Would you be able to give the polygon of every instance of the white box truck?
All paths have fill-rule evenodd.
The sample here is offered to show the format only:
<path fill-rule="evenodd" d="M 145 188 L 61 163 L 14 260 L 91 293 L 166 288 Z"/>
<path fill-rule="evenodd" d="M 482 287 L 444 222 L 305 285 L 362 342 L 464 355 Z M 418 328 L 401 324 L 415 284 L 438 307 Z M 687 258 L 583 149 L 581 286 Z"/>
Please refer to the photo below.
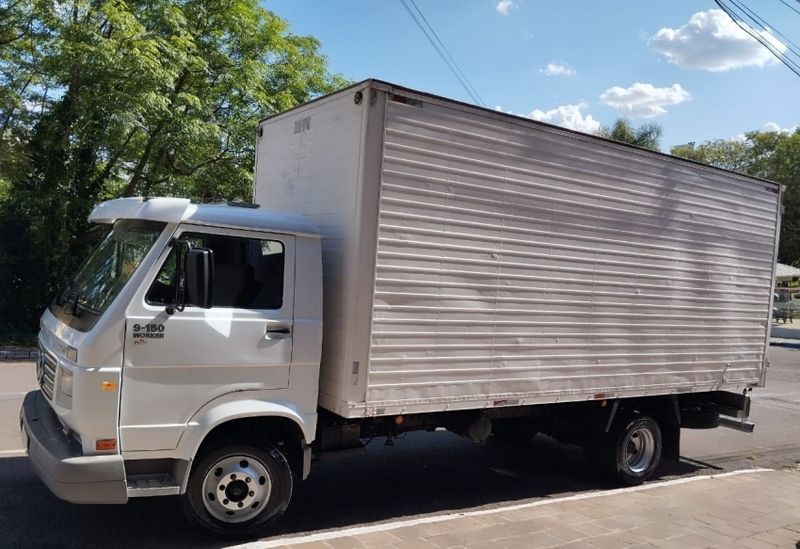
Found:
<path fill-rule="evenodd" d="M 330 452 L 360 448 L 365 439 L 442 426 L 479 442 L 494 437 L 524 440 L 539 432 L 586 446 L 588 456 L 624 484 L 647 480 L 662 458 L 677 459 L 681 428 L 734 427 L 748 431 L 749 390 L 764 385 L 782 190 L 779 185 L 576 132 L 376 81 L 371 79 L 261 122 L 258 128 L 254 204 L 194 204 L 179 198 L 133 198 L 105 201 L 92 211 L 90 221 L 109 224 L 108 235 L 41 317 L 38 390 L 25 396 L 20 423 L 30 460 L 44 483 L 59 497 L 77 503 L 123 503 L 134 497 L 181 495 L 189 518 L 217 534 L 254 536 L 275 521 L 288 505 L 294 481 L 308 477 L 313 459 Z"/>

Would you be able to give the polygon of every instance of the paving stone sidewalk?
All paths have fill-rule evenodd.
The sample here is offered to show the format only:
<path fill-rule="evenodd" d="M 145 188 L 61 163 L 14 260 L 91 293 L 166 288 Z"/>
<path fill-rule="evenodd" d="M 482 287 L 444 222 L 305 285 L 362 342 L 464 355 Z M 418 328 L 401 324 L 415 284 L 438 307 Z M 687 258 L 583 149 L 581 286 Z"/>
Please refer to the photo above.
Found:
<path fill-rule="evenodd" d="M 599 549 L 636 548 L 726 548 L 739 547 L 753 549 L 796 548 L 800 539 L 800 470 L 765 471 L 729 476 L 724 475 L 685 482 L 681 480 L 636 491 L 615 491 L 594 497 L 567 498 L 525 507 L 519 505 L 496 511 L 479 511 L 437 522 L 410 524 L 402 522 L 377 526 L 366 532 L 341 532 L 342 536 L 329 539 L 299 538 L 262 542 L 261 547 L 290 547 L 294 549 L 340 549 L 351 548 L 420 549 L 451 548 L 486 549 L 515 549 L 549 547 Z M 257 549 L 259 543 L 247 545 Z"/>

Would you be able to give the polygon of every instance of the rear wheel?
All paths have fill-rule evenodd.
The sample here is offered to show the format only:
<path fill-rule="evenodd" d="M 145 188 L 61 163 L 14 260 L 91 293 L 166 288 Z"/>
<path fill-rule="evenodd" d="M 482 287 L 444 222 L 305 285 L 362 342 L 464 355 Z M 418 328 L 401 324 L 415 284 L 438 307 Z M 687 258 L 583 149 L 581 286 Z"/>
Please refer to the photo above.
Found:
<path fill-rule="evenodd" d="M 288 505 L 291 496 L 293 484 L 291 471 L 286 459 L 280 451 L 270 446 L 261 447 L 240 445 L 220 446 L 204 455 L 192 469 L 186 492 L 183 497 L 183 508 L 189 519 L 196 524 L 219 535 L 234 537 L 249 537 L 264 531 L 282 515 Z"/>
<path fill-rule="evenodd" d="M 592 458 L 597 460 L 604 470 L 620 483 L 627 485 L 638 485 L 648 479 L 653 473 L 660 462 L 662 450 L 662 435 L 658 423 L 653 419 L 647 416 L 636 416 L 615 423 L 612 427 L 611 431 L 595 442 L 592 454 Z"/>

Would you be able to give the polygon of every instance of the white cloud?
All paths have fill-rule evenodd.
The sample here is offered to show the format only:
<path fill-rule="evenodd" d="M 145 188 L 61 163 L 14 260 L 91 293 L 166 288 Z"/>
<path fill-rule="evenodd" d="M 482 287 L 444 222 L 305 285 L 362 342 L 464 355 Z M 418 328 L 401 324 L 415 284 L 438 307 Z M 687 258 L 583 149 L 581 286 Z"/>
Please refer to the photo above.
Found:
<path fill-rule="evenodd" d="M 700 69 L 716 72 L 752 66 L 761 67 L 776 61 L 772 53 L 738 26 L 724 11 L 717 9 L 694 13 L 688 23 L 676 28 L 662 28 L 647 42 L 671 63 L 684 68 Z M 765 31 L 757 32 L 781 53 L 787 48 L 769 33 Z"/>
<path fill-rule="evenodd" d="M 496 11 L 505 16 L 507 16 L 511 9 L 515 9 L 517 6 L 515 0 L 499 0 L 495 6 Z"/>
<path fill-rule="evenodd" d="M 774 122 L 767 122 L 763 127 L 763 131 L 767 132 L 790 133 L 794 133 L 798 128 L 798 124 L 790 128 L 783 128 L 778 124 Z"/>
<path fill-rule="evenodd" d="M 648 83 L 636 83 L 627 88 L 616 86 L 610 88 L 603 92 L 599 97 L 603 103 L 622 111 L 626 114 L 634 117 L 651 118 L 666 113 L 665 106 L 678 104 L 690 99 L 690 94 L 681 85 L 676 83 L 670 87 L 657 88 Z"/>
<path fill-rule="evenodd" d="M 787 134 L 791 134 L 800 129 L 800 125 L 796 125 L 788 128 L 781 127 L 778 123 L 772 122 L 766 122 L 758 131 L 765 132 L 774 132 Z M 730 139 L 736 141 L 744 142 L 748 139 L 746 134 L 741 133 Z"/>
<path fill-rule="evenodd" d="M 528 118 L 553 124 L 567 128 L 588 133 L 595 133 L 600 127 L 600 123 L 589 114 L 584 115 L 582 111 L 588 107 L 585 103 L 563 105 L 547 111 L 537 109 L 526 115 Z"/>
<path fill-rule="evenodd" d="M 547 76 L 574 76 L 576 73 L 576 71 L 565 64 L 561 64 L 552 62 L 547 64 L 546 68 L 540 68 L 538 72 Z"/>

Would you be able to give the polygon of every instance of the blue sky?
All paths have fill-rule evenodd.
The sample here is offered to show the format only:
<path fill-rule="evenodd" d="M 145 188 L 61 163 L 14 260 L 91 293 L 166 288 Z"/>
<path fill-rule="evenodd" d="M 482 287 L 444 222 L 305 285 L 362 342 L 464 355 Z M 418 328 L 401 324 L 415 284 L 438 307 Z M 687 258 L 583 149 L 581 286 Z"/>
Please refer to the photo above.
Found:
<path fill-rule="evenodd" d="M 753 129 L 791 129 L 800 123 L 800 78 L 775 60 L 764 48 L 738 30 L 712 1 L 664 0 L 573 1 L 503 0 L 416 0 L 417 4 L 488 106 L 586 131 L 612 123 L 619 115 L 625 115 L 636 125 L 653 120 L 663 127 L 662 148 L 717 138 L 731 139 Z M 468 102 L 472 102 L 398 0 L 264 0 L 262 5 L 288 21 L 292 32 L 317 36 L 333 70 L 355 81 L 373 77 Z M 800 16 L 777 0 L 746 0 L 747 5 L 778 30 L 800 44 Z M 799 7 L 799 0 L 786 0 Z"/>

